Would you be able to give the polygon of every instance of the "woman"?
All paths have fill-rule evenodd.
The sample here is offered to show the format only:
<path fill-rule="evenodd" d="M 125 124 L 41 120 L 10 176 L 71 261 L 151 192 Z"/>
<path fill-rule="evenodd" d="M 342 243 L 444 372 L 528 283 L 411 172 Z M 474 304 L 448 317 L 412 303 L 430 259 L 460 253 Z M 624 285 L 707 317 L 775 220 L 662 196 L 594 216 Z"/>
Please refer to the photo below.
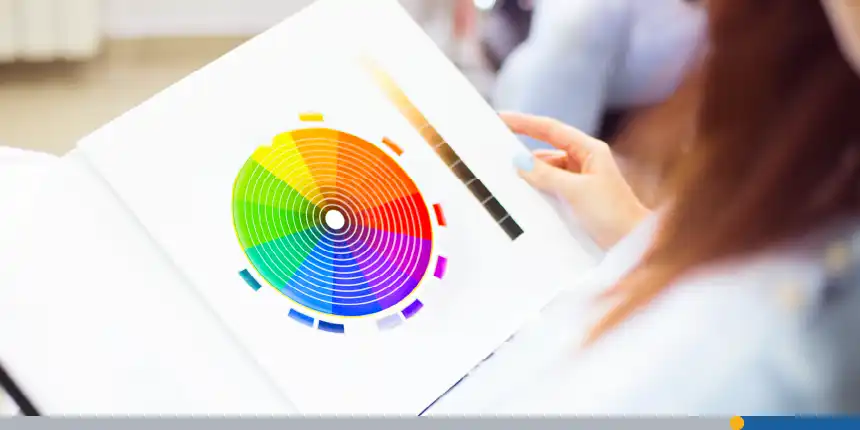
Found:
<path fill-rule="evenodd" d="M 583 340 L 583 349 L 556 347 L 554 359 L 535 364 L 538 376 L 513 382 L 483 413 L 546 414 L 738 414 L 859 413 L 860 405 L 860 219 L 860 62 L 860 9 L 854 0 L 709 0 L 709 54 L 702 67 L 697 94 L 685 94 L 688 112 L 695 115 L 695 135 L 682 157 L 667 206 L 654 216 L 638 202 L 622 178 L 606 144 L 552 120 L 513 113 L 502 116 L 513 131 L 552 144 L 557 150 L 539 152 L 515 161 L 523 177 L 537 188 L 566 199 L 601 246 L 611 248 L 593 281 L 612 286 L 599 294 L 601 307 L 588 332 L 557 330 L 585 318 L 575 292 L 553 304 L 539 322 L 516 337 L 485 365 L 516 366 L 530 355 L 523 352 L 540 344 L 570 345 L 570 338 Z M 510 381 L 512 372 L 496 372 L 495 377 Z"/>

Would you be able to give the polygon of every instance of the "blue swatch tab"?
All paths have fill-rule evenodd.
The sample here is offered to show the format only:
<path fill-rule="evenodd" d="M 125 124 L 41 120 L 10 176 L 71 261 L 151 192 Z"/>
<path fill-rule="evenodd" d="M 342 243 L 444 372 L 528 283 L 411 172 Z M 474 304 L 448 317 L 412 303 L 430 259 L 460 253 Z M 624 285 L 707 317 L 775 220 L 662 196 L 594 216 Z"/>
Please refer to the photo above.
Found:
<path fill-rule="evenodd" d="M 294 320 L 300 323 L 309 327 L 313 327 L 314 319 L 311 317 L 306 315 L 299 312 L 294 309 L 290 309 L 288 316 Z"/>
<path fill-rule="evenodd" d="M 318 329 L 324 331 L 334 333 L 344 333 L 344 325 L 342 324 L 331 323 L 324 321 L 320 320 L 318 325 Z"/>
<path fill-rule="evenodd" d="M 245 269 L 239 272 L 240 275 L 245 281 L 254 291 L 258 291 L 261 287 L 261 285 L 250 273 L 247 269 Z"/>

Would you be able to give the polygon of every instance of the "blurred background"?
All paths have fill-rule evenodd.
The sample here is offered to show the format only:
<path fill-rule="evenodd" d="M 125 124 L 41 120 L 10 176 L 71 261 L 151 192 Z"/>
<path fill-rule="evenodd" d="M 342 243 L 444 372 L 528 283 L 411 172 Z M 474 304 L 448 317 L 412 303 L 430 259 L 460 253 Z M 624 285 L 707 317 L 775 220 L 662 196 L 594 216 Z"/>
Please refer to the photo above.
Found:
<path fill-rule="evenodd" d="M 609 142 L 634 190 L 646 204 L 656 205 L 658 186 L 678 145 L 669 144 L 647 130 L 636 130 L 636 118 L 646 118 L 678 88 L 698 52 L 706 15 L 700 0 L 398 0 L 497 110 L 512 110 L 553 117 Z M 74 147 L 77 140 L 161 90 L 312 3 L 314 0 L 0 0 L 0 144 L 61 155 Z M 547 146 L 523 137 L 524 143 L 533 149 Z"/>
<path fill-rule="evenodd" d="M 71 149 L 79 138 L 185 76 L 311 3 L 313 0 L 0 0 L 0 144 L 61 154 Z M 480 50 L 478 37 L 482 10 L 493 8 L 493 0 L 401 0 L 402 4 L 464 71 L 482 92 L 492 86 L 492 75 Z"/>

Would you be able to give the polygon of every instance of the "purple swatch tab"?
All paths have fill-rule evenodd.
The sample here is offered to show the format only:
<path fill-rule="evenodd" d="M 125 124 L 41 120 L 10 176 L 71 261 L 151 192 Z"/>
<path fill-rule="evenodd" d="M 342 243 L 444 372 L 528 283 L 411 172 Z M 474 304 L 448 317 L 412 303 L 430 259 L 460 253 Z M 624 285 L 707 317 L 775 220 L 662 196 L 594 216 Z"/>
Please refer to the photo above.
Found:
<path fill-rule="evenodd" d="M 404 317 L 408 319 L 414 316 L 424 305 L 419 301 L 421 300 L 417 300 L 405 308 L 402 312 Z"/>
<path fill-rule="evenodd" d="M 434 276 L 440 279 L 444 277 L 447 265 L 447 259 L 442 256 L 438 256 L 437 263 L 435 269 Z"/>
<path fill-rule="evenodd" d="M 402 323 L 402 320 L 398 314 L 394 314 L 377 321 L 378 328 L 381 330 L 388 330 L 394 328 L 398 326 Z"/>

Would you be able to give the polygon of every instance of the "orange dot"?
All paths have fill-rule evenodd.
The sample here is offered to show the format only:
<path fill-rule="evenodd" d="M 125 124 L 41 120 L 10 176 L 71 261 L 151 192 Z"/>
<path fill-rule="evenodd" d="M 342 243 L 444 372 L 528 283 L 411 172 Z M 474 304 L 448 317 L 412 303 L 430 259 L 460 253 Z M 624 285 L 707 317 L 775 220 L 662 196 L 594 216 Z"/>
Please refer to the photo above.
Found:
<path fill-rule="evenodd" d="M 730 419 L 730 425 L 732 429 L 733 430 L 739 430 L 743 429 L 744 425 L 744 421 L 742 417 L 738 416 L 735 416 Z"/>

